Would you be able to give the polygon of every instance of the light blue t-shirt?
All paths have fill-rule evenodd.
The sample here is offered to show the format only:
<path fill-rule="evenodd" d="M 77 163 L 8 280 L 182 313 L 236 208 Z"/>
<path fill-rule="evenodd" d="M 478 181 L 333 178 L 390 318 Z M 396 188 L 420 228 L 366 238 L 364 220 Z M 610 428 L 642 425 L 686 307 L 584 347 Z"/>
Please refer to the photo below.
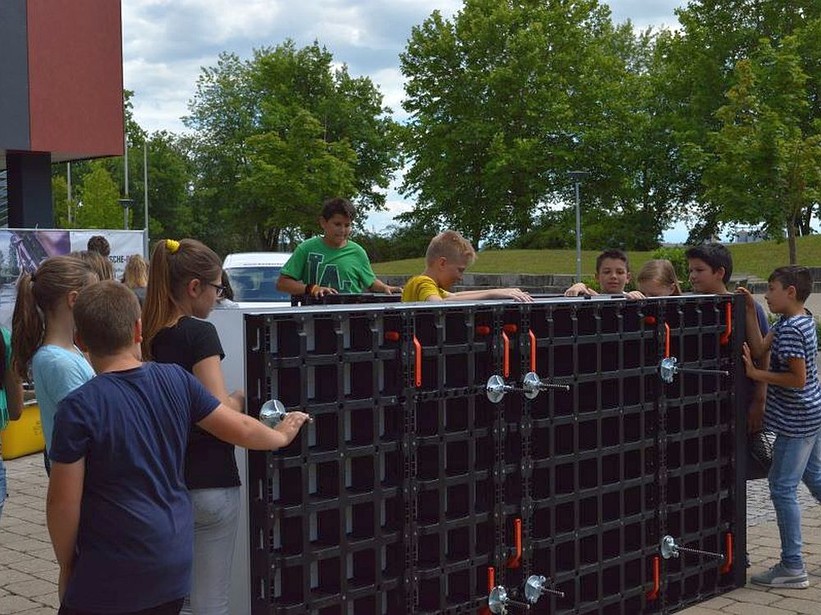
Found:
<path fill-rule="evenodd" d="M 66 395 L 95 376 L 94 371 L 79 349 L 69 350 L 53 345 L 43 345 L 34 354 L 31 365 L 36 394 L 40 410 L 41 422 L 47 451 L 50 450 L 54 425 L 54 419 L 58 404 Z"/>

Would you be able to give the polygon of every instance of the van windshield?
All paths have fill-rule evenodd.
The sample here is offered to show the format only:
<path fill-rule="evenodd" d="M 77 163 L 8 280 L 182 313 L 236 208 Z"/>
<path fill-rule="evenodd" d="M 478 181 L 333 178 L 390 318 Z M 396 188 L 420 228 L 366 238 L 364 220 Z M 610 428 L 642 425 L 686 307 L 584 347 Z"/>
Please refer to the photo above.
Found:
<path fill-rule="evenodd" d="M 277 290 L 276 285 L 281 268 L 277 266 L 251 266 L 247 267 L 224 269 L 229 279 L 234 295 L 234 301 L 241 302 L 274 302 L 281 301 L 290 303 L 291 296 Z"/>

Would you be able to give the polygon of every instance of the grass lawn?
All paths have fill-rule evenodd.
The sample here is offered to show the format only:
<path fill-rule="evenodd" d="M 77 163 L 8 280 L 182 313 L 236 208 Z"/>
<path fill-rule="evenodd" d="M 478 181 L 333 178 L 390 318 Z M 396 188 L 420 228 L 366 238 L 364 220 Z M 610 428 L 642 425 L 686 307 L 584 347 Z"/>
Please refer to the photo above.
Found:
<path fill-rule="evenodd" d="M 479 252 L 479 257 L 469 271 L 473 273 L 490 273 L 575 274 L 575 250 L 489 250 Z M 734 273 L 752 275 L 765 279 L 775 267 L 788 264 L 788 247 L 786 241 L 780 243 L 769 241 L 746 244 L 728 244 L 734 260 Z M 373 264 L 374 271 L 379 275 L 414 275 L 424 270 L 424 258 L 419 258 Z M 821 266 L 821 235 L 812 235 L 797 239 L 798 263 L 807 266 Z M 593 275 L 595 261 L 598 251 L 582 251 L 582 271 L 585 276 Z M 651 252 L 630 252 L 631 270 L 637 271 L 651 256 Z"/>

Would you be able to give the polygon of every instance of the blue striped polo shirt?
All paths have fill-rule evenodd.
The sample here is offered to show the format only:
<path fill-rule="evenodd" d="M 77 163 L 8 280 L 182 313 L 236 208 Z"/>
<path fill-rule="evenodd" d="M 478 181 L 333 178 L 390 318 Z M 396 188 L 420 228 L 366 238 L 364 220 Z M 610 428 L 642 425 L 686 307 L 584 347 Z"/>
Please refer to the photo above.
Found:
<path fill-rule="evenodd" d="M 774 372 L 787 372 L 789 359 L 796 358 L 804 360 L 806 367 L 806 382 L 803 388 L 797 388 L 768 385 L 764 427 L 778 434 L 791 437 L 806 437 L 814 435 L 821 427 L 821 385 L 819 385 L 816 356 L 818 351 L 815 319 L 810 315 L 799 315 L 790 317 L 782 317 L 772 326 L 773 338 L 770 357 L 770 370 Z"/>

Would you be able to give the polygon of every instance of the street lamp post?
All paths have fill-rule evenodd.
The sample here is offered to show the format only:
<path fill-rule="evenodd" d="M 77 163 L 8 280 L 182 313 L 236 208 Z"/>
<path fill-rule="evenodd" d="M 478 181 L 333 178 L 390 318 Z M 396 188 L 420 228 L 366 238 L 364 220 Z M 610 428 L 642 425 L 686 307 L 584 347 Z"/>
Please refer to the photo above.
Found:
<path fill-rule="evenodd" d="M 129 210 L 134 204 L 134 200 L 129 198 L 121 198 L 117 200 L 123 208 L 124 212 L 124 229 L 129 230 L 128 218 Z"/>
<path fill-rule="evenodd" d="M 581 226 L 580 203 L 580 183 L 590 175 L 587 171 L 575 170 L 577 171 L 568 171 L 568 176 L 575 185 L 575 206 L 576 228 L 576 282 L 581 282 Z"/>

